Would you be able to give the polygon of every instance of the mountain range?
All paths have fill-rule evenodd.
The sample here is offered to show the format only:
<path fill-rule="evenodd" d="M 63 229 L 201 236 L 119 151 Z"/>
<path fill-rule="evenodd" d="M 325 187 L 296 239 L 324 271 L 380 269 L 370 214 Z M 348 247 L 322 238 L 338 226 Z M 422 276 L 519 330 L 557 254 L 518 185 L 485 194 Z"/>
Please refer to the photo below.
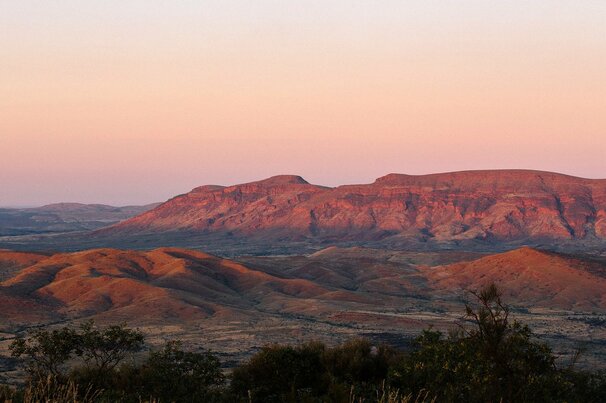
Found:
<path fill-rule="evenodd" d="M 308 242 L 321 244 L 350 243 L 363 245 L 397 247 L 415 244 L 456 245 L 478 243 L 486 245 L 560 243 L 589 243 L 602 245 L 606 239 L 606 180 L 586 179 L 555 173 L 525 170 L 495 170 L 491 171 L 470 171 L 425 175 L 388 174 L 370 184 L 329 187 L 310 184 L 299 176 L 283 175 L 255 182 L 231 186 L 201 186 L 134 217 L 95 232 L 94 236 L 102 238 L 157 237 L 165 242 L 179 238 L 211 236 L 215 239 L 238 239 L 274 242 Z"/>
<path fill-rule="evenodd" d="M 33 208 L 0 208 L 0 236 L 18 236 L 36 234 L 63 233 L 77 231 L 89 231 L 110 225 L 126 219 L 158 206 L 158 203 L 141 206 L 128 206 L 118 207 L 100 204 L 62 203 L 56 203 Z"/>

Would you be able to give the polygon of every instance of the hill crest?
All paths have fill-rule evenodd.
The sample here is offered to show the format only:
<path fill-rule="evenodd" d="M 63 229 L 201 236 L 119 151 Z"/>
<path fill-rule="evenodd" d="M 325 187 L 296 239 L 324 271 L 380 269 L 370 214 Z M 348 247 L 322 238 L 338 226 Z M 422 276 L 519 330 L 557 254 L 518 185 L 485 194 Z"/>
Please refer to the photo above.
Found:
<path fill-rule="evenodd" d="M 467 171 L 426 175 L 389 174 L 367 185 L 351 185 L 329 188 L 310 184 L 297 175 L 282 175 L 255 182 L 225 187 L 215 186 L 198 187 L 194 191 L 176 197 L 147 212 L 97 232 L 101 236 L 114 236 L 184 232 L 284 241 L 308 240 L 314 242 L 333 242 L 337 240 L 356 242 L 400 242 L 404 240 L 435 243 L 477 241 L 489 243 L 500 242 L 520 242 L 535 243 L 558 240 L 602 242 L 606 239 L 606 180 L 594 180 L 547 172 L 524 170 L 498 170 L 494 171 Z"/>

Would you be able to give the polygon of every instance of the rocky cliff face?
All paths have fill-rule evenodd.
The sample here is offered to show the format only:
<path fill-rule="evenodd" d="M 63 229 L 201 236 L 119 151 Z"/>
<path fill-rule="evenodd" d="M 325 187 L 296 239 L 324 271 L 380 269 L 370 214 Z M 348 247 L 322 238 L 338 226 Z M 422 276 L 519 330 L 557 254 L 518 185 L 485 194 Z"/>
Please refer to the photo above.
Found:
<path fill-rule="evenodd" d="M 373 241 L 393 237 L 404 239 L 446 241 L 468 240 L 509 241 L 542 240 L 606 240 L 606 180 L 593 180 L 546 172 L 519 170 L 472 171 L 416 176 L 392 174 L 380 178 L 371 184 L 343 186 L 328 188 L 310 184 L 298 176 L 277 176 L 262 181 L 227 187 L 203 186 L 176 197 L 145 213 L 103 230 L 106 235 L 156 233 L 179 231 L 190 231 L 200 233 L 224 233 L 232 235 L 283 240 Z"/>

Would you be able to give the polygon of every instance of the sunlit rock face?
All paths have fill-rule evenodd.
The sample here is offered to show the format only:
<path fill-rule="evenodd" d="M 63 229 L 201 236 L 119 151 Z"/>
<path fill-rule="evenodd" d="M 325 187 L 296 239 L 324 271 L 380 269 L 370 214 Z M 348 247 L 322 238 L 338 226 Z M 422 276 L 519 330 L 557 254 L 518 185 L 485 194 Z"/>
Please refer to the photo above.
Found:
<path fill-rule="evenodd" d="M 397 174 L 385 175 L 371 184 L 341 186 L 333 188 L 312 185 L 299 176 L 283 175 L 256 182 L 226 187 L 218 186 L 203 186 L 176 197 L 147 212 L 101 231 L 108 235 L 185 231 L 215 233 L 285 240 L 336 240 L 367 241 L 395 237 L 406 239 L 444 241 L 481 240 L 492 241 L 557 240 L 600 240 L 606 238 L 606 180 L 593 180 L 546 172 L 521 170 L 497 170 L 493 171 L 471 171 L 417 176 Z"/>

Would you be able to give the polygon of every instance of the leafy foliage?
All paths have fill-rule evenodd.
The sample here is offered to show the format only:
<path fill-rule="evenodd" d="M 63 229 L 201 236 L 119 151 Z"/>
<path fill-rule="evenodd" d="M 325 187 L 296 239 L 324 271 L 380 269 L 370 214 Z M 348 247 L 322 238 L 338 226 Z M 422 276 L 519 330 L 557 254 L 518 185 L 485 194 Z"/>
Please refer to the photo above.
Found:
<path fill-rule="evenodd" d="M 247 396 L 251 402 L 273 402 L 298 401 L 303 398 L 322 395 L 327 391 L 328 383 L 326 376 L 326 370 L 322 358 L 325 346 L 318 343 L 308 343 L 297 347 L 273 345 L 265 347 L 258 353 L 253 356 L 250 360 L 233 371 L 231 386 L 235 394 L 243 397 Z"/>
<path fill-rule="evenodd" d="M 387 378 L 390 366 L 399 356 L 397 351 L 385 345 L 374 345 L 371 341 L 361 338 L 357 338 L 332 348 L 326 348 L 323 357 L 330 381 L 329 396 L 334 400 L 340 401 L 349 395 L 354 395 L 359 399 L 375 397 L 377 390 L 383 389 L 383 383 Z"/>
<path fill-rule="evenodd" d="M 555 356 L 547 345 L 538 341 L 528 327 L 515 321 L 509 322 L 509 308 L 501 301 L 501 294 L 494 284 L 480 291 L 472 293 L 476 300 L 475 305 L 467 305 L 464 319 L 471 327 L 463 326 L 446 337 L 438 331 L 426 330 L 416 339 L 417 349 L 392 368 L 390 376 L 392 385 L 411 391 L 424 389 L 433 391 L 443 401 L 492 402 L 522 402 L 557 401 L 570 394 L 574 386 L 563 371 L 558 370 L 555 365 Z"/>
<path fill-rule="evenodd" d="M 390 360 L 397 354 L 394 350 L 386 346 L 376 346 L 367 339 L 357 338 L 330 349 L 325 349 L 324 360 L 328 371 L 339 381 L 349 384 L 380 383 L 387 377 Z"/>
<path fill-rule="evenodd" d="M 9 348 L 13 357 L 20 357 L 25 356 L 26 368 L 32 379 L 46 379 L 49 375 L 58 378 L 65 378 L 65 364 L 73 355 L 74 349 L 77 344 L 78 335 L 76 331 L 70 328 L 66 328 L 51 330 L 35 330 L 29 338 L 18 337 L 11 344 Z"/>
<path fill-rule="evenodd" d="M 77 342 L 74 348 L 75 353 L 82 358 L 87 369 L 101 372 L 112 371 L 128 354 L 140 351 L 144 345 L 144 336 L 140 331 L 128 329 L 125 324 L 110 326 L 104 329 L 99 329 L 94 326 L 94 322 L 88 321 L 80 326 L 81 331 L 78 335 Z"/>
<path fill-rule="evenodd" d="M 182 351 L 180 341 L 170 341 L 161 350 L 150 353 L 149 357 L 142 367 L 141 374 L 143 389 L 147 394 L 163 401 L 208 401 L 212 396 L 217 394 L 218 387 L 224 383 L 225 378 L 221 370 L 220 362 L 217 357 L 208 352 L 199 353 Z"/>
<path fill-rule="evenodd" d="M 144 336 L 140 331 L 127 328 L 125 324 L 109 326 L 103 329 L 97 328 L 92 321 L 83 323 L 80 327 L 73 350 L 75 354 L 83 364 L 74 366 L 69 376 L 79 384 L 107 390 L 111 390 L 116 367 L 130 354 L 140 351 L 144 345 Z"/>

